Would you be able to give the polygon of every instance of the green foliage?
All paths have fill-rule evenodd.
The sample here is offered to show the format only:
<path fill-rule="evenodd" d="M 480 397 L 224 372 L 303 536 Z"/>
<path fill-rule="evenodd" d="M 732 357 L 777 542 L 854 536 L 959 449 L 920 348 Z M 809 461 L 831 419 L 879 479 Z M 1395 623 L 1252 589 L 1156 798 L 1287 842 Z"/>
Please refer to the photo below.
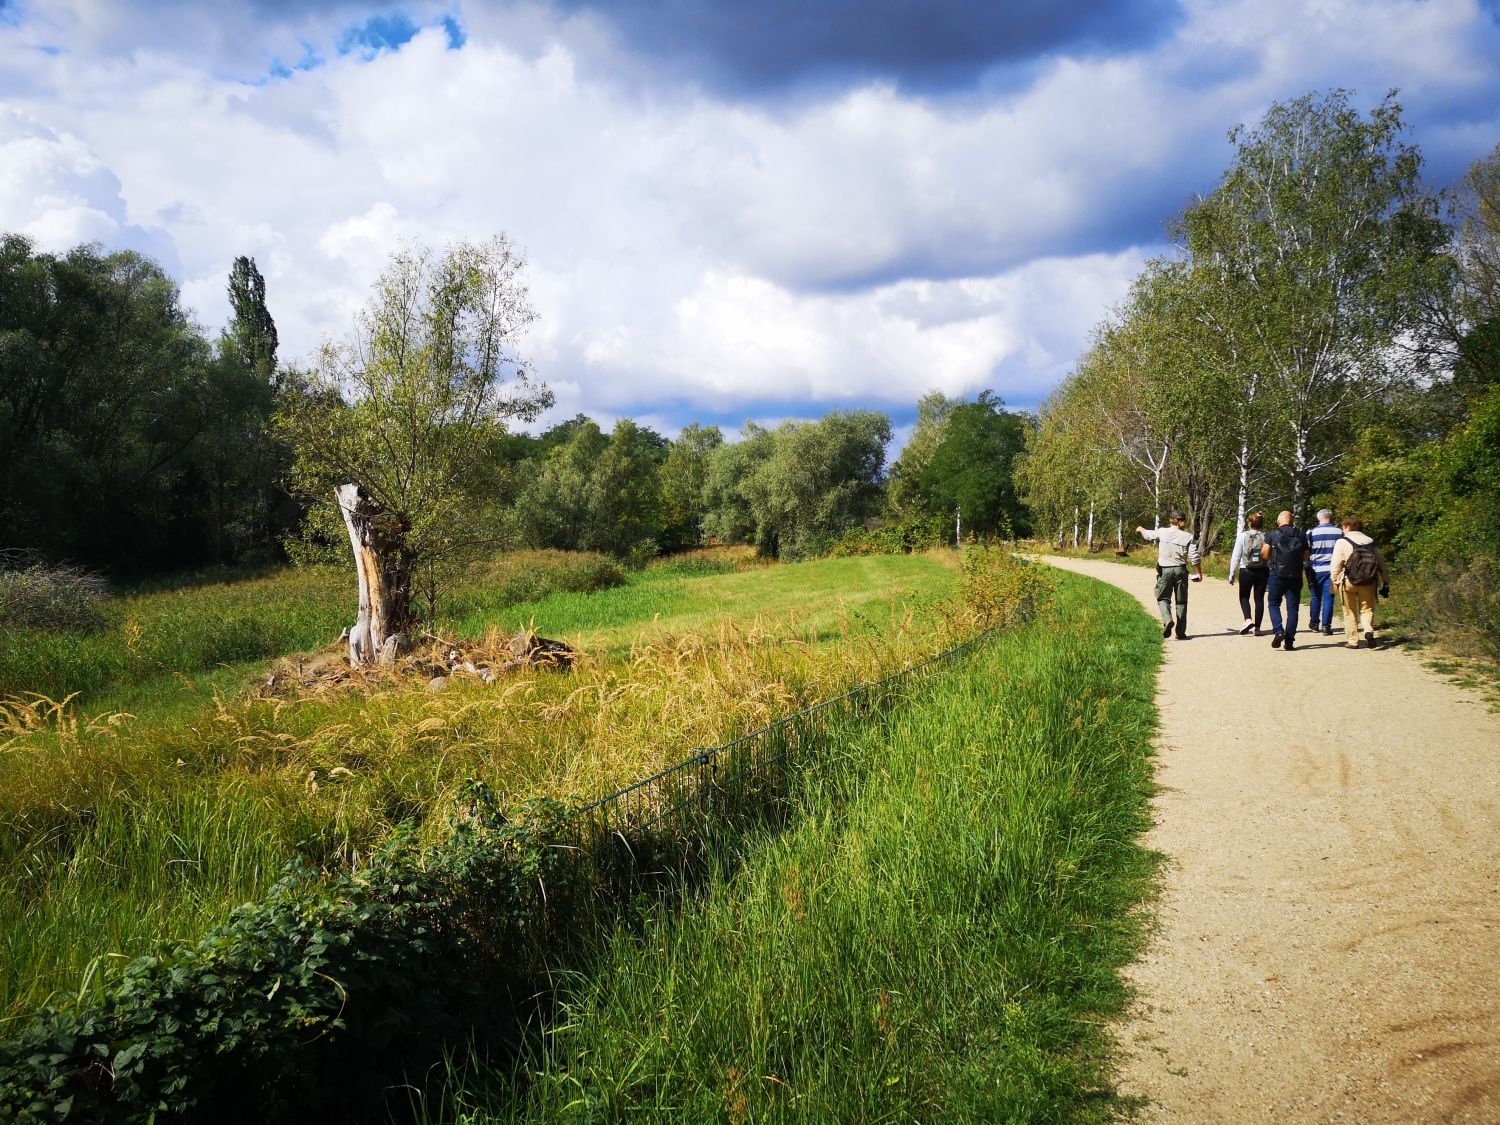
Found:
<path fill-rule="evenodd" d="M 746 472 L 737 485 L 753 520 L 756 547 L 764 554 L 791 560 L 823 554 L 838 536 L 860 524 L 878 509 L 884 452 L 891 435 L 890 421 L 885 415 L 867 411 L 834 412 L 813 423 L 785 423 L 768 435 L 769 452 Z"/>
<path fill-rule="evenodd" d="M 637 566 L 656 554 L 661 518 L 661 495 L 658 469 L 663 452 L 657 435 L 626 418 L 618 421 L 591 471 L 584 494 L 587 516 L 581 547 L 632 560 Z"/>
<path fill-rule="evenodd" d="M 918 401 L 918 417 L 911 436 L 890 470 L 888 486 L 888 503 L 894 512 L 905 513 L 915 507 L 920 511 L 930 511 L 927 498 L 920 486 L 921 479 L 945 435 L 948 417 L 959 401 L 949 399 L 939 391 L 932 391 Z"/>
<path fill-rule="evenodd" d="M 964 550 L 962 558 L 962 597 L 982 628 L 1006 627 L 1027 619 L 1036 614 L 1045 612 L 1054 595 L 1055 581 L 1051 569 L 1020 558 L 1007 548 L 971 546 Z"/>
<path fill-rule="evenodd" d="M 924 497 L 926 510 L 935 513 L 961 512 L 966 528 L 985 535 L 1000 534 L 1012 537 L 1031 534 L 1029 514 L 1018 497 L 1012 467 L 1023 447 L 1029 427 L 1025 416 L 1005 411 L 1001 400 L 984 390 L 974 402 L 952 404 L 948 410 L 943 433 L 917 483 L 917 491 Z"/>
<path fill-rule="evenodd" d="M 719 444 L 706 452 L 704 469 L 702 531 L 705 538 L 723 545 L 738 545 L 757 542 L 757 521 L 744 487 L 745 482 L 771 455 L 775 441 L 772 432 L 752 422 L 745 425 L 738 442 Z"/>
<path fill-rule="evenodd" d="M 913 515 L 898 521 L 883 523 L 872 529 L 859 528 L 845 533 L 831 547 L 829 554 L 834 557 L 845 557 L 890 554 L 909 554 L 941 547 L 949 543 L 954 533 L 953 525 L 947 517 L 940 515 Z"/>
<path fill-rule="evenodd" d="M 64 558 L 128 573 L 160 571 L 266 553 L 273 546 L 268 531 L 276 451 L 264 429 L 272 408 L 272 390 L 260 370 L 215 353 L 182 308 L 176 287 L 158 265 L 130 251 L 105 254 L 96 246 L 82 246 L 62 256 L 39 253 L 20 235 L 0 235 L 0 547 L 28 547 L 53 560 Z"/>
<path fill-rule="evenodd" d="M 703 521 L 705 510 L 704 494 L 710 454 L 724 443 L 719 427 L 689 424 L 671 445 L 660 469 L 661 513 L 660 539 L 663 552 L 670 553 L 697 547 L 704 540 Z"/>
<path fill-rule="evenodd" d="M 45 1011 L 0 1046 L 0 1108 L 25 1120 L 152 1121 L 160 1116 L 237 1119 L 248 1105 L 263 1118 L 313 1120 L 331 1114 L 342 1119 L 377 1112 L 393 1077 L 406 1073 L 418 1079 L 447 1044 L 515 1035 L 518 1011 L 545 979 L 546 953 L 565 943 L 589 882 L 566 811 L 550 801 L 532 802 L 510 820 L 498 814 L 482 785 L 470 791 L 470 811 L 438 849 L 424 851 L 398 836 L 360 872 L 326 879 L 294 866 L 261 903 L 241 908 L 199 943 L 135 961 L 103 1000 Z"/>
<path fill-rule="evenodd" d="M 296 453 L 291 480 L 297 493 L 327 508 L 338 485 L 355 482 L 376 506 L 389 533 L 390 610 L 393 628 L 404 628 L 411 585 L 420 571 L 429 579 L 429 606 L 435 603 L 435 587 L 449 582 L 456 568 L 499 540 L 498 496 L 493 486 L 494 448 L 510 419 L 532 419 L 553 400 L 546 387 L 532 383 L 514 350 L 515 338 L 535 319 L 520 275 L 525 262 L 502 235 L 484 244 L 454 242 L 438 256 L 422 246 L 407 246 L 393 256 L 349 340 L 326 343 L 306 386 L 284 396 L 277 424 Z"/>

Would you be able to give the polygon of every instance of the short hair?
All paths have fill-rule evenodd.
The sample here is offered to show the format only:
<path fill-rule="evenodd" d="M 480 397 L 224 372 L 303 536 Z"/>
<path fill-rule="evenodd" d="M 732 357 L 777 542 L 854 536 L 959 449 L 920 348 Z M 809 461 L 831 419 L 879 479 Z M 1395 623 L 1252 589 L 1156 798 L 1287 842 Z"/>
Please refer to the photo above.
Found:
<path fill-rule="evenodd" d="M 1364 526 L 1362 519 L 1354 517 L 1349 517 L 1344 519 L 1343 526 L 1351 530 L 1363 532 Z"/>
<path fill-rule="evenodd" d="M 1248 522 L 1250 528 L 1258 530 L 1263 526 L 1264 520 L 1264 513 L 1257 511 L 1249 517 Z"/>
<path fill-rule="evenodd" d="M 1327 508 L 1322 508 L 1315 513 L 1318 519 L 1331 519 L 1334 514 L 1332 510 Z"/>
<path fill-rule="evenodd" d="M 1186 515 L 1179 509 L 1173 508 L 1169 514 L 1169 521 L 1186 521 Z"/>

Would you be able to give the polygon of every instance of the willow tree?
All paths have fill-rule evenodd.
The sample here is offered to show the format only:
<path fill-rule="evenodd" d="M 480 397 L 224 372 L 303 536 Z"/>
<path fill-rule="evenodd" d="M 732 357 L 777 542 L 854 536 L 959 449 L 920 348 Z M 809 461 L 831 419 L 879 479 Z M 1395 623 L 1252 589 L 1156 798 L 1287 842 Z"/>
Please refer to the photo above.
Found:
<path fill-rule="evenodd" d="M 421 245 L 406 245 L 391 258 L 349 338 L 326 343 L 302 393 L 288 396 L 279 419 L 296 452 L 292 480 L 300 493 L 338 505 L 353 551 L 359 580 L 359 615 L 349 639 L 351 661 L 358 666 L 399 650 L 417 615 L 412 589 L 420 574 L 429 582 L 429 612 L 441 574 L 497 540 L 499 523 L 494 514 L 490 449 L 510 420 L 531 419 L 553 402 L 549 389 L 531 380 L 515 344 L 535 318 L 522 277 L 523 258 L 502 234 L 484 243 L 457 242 L 436 253 Z"/>

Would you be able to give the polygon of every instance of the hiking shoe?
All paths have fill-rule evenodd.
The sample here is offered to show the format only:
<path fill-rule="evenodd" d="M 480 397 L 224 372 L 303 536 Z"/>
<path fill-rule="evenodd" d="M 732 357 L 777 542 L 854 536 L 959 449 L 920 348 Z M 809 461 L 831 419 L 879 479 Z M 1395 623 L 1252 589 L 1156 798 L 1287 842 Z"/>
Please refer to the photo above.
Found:
<path fill-rule="evenodd" d="M 1295 646 L 1292 638 L 1288 637 L 1283 644 L 1284 651 L 1294 651 Z"/>
<path fill-rule="evenodd" d="M 1323 627 L 1322 631 L 1324 635 L 1329 636 L 1333 635 L 1333 629 L 1331 625 Z"/>
<path fill-rule="evenodd" d="M 1278 631 L 1273 637 L 1271 642 L 1273 649 L 1278 649 L 1282 647 L 1284 640 L 1284 634 Z"/>
<path fill-rule="evenodd" d="M 1372 631 L 1366 631 L 1364 634 L 1364 639 L 1368 648 L 1372 649 L 1376 647 L 1376 637 Z"/>
<path fill-rule="evenodd" d="M 1170 623 L 1163 624 L 1162 637 L 1166 638 L 1170 636 L 1173 630 L 1173 625 Z"/>
<path fill-rule="evenodd" d="M 1239 630 L 1239 634 L 1243 636 L 1249 634 L 1254 627 L 1253 623 L 1250 619 L 1246 619 L 1243 625 Z"/>

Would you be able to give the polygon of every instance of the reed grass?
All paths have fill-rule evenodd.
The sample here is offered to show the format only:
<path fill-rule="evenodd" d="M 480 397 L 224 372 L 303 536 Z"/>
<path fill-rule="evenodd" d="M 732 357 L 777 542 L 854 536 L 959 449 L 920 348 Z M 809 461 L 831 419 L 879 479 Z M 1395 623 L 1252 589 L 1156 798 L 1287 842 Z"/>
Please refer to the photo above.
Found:
<path fill-rule="evenodd" d="M 1001 639 L 963 670 L 946 675 L 888 726 L 851 739 L 842 758 L 810 779 L 809 815 L 788 833 L 753 837 L 706 895 L 610 937 L 590 970 L 567 979 L 558 1018 L 518 1074 L 470 1071 L 466 1085 L 432 1115 L 468 1123 L 508 1121 L 1071 1121 L 1101 1118 L 1118 1106 L 1110 1091 L 1104 1018 L 1118 1012 L 1126 994 L 1116 971 L 1140 942 L 1140 904 L 1150 885 L 1151 857 L 1135 842 L 1147 823 L 1154 673 L 1160 650 L 1147 617 L 1123 593 L 1071 576 L 1062 576 L 1055 615 Z"/>

